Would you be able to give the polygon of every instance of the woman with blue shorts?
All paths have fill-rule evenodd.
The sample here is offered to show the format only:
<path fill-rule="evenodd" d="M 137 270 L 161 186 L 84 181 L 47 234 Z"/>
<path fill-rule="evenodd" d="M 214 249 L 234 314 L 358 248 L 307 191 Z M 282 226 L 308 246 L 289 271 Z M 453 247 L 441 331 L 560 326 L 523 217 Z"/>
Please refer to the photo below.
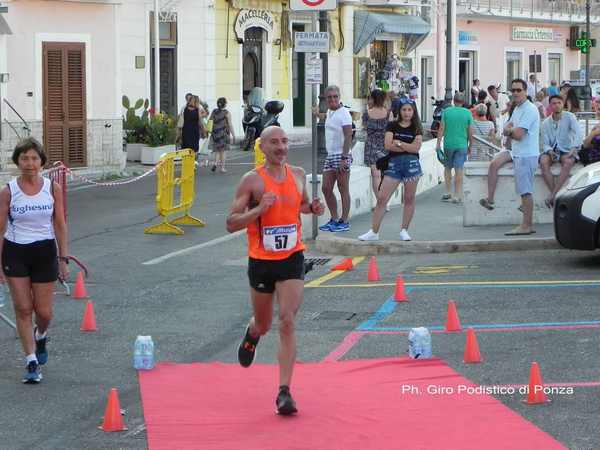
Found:
<path fill-rule="evenodd" d="M 385 148 L 391 155 L 388 166 L 384 173 L 383 181 L 377 193 L 377 204 L 373 214 L 372 227 L 368 232 L 357 238 L 363 241 L 375 241 L 379 239 L 379 230 L 386 211 L 386 205 L 401 182 L 404 184 L 404 204 L 402 224 L 400 235 L 401 241 L 410 241 L 411 238 L 407 231 L 414 214 L 417 185 L 422 173 L 419 157 L 419 151 L 422 144 L 423 131 L 414 101 L 402 97 L 398 120 L 388 123 L 385 135 Z"/>

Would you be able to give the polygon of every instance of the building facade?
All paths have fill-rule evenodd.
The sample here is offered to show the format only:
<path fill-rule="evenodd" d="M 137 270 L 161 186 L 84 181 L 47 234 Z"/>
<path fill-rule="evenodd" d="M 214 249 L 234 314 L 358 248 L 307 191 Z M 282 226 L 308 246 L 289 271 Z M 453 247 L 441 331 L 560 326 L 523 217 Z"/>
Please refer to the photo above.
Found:
<path fill-rule="evenodd" d="M 70 167 L 120 167 L 123 161 L 119 55 L 120 51 L 117 31 L 119 24 L 119 4 L 112 0 L 72 1 L 43 1 L 13 0 L 5 3 L 9 11 L 2 16 L 12 34 L 0 35 L 0 66 L 7 79 L 0 84 L 2 128 L 0 144 L 2 168 L 10 167 L 10 154 L 19 138 L 30 135 L 43 142 L 51 162 L 62 161 Z"/>

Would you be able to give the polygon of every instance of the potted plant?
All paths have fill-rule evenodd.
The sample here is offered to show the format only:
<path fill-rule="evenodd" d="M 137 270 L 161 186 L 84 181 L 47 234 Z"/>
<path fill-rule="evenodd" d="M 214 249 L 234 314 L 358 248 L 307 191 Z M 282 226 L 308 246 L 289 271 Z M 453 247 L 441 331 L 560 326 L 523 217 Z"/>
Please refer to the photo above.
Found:
<path fill-rule="evenodd" d="M 174 119 L 165 113 L 155 113 L 151 107 L 149 113 L 149 119 L 146 125 L 144 139 L 145 145 L 142 150 L 141 160 L 142 164 L 156 164 L 159 160 L 162 154 L 171 151 L 175 151 L 176 123 Z"/>
<path fill-rule="evenodd" d="M 126 113 L 123 119 L 123 130 L 125 134 L 127 161 L 140 161 L 142 149 L 144 146 L 144 139 L 149 116 L 148 108 L 149 104 L 149 100 L 138 99 L 132 107 L 128 97 L 123 94 L 122 101 L 122 106 L 126 109 Z M 141 115 L 137 115 L 136 111 L 141 108 Z"/>

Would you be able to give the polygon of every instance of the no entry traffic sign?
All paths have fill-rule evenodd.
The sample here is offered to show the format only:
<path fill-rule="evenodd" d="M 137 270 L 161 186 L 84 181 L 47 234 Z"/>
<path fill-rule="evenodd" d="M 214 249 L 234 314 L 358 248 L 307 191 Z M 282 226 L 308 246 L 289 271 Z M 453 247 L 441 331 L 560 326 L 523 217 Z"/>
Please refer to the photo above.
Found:
<path fill-rule="evenodd" d="M 309 10 L 313 11 L 332 10 L 336 9 L 337 5 L 337 0 L 290 0 L 290 9 L 296 11 L 305 11 Z"/>

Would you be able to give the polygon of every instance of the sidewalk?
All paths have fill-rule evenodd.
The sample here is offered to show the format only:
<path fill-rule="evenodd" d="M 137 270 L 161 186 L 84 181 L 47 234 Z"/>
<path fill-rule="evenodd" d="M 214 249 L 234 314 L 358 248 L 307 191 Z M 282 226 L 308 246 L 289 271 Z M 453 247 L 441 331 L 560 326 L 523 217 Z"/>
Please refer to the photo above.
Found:
<path fill-rule="evenodd" d="M 380 242 L 361 242 L 356 238 L 371 228 L 372 214 L 365 214 L 351 218 L 351 231 L 343 233 L 319 232 L 317 239 L 317 249 L 322 252 L 347 256 L 381 254 L 434 253 L 446 253 L 470 251 L 500 251 L 560 248 L 554 237 L 553 224 L 535 224 L 536 233 L 529 236 L 508 237 L 503 235 L 513 226 L 491 226 L 463 227 L 463 213 L 462 206 L 440 201 L 444 188 L 440 185 L 417 196 L 415 215 L 408 231 L 413 240 L 409 242 L 403 242 L 398 239 L 402 220 L 402 206 L 396 206 L 391 208 L 384 218 L 380 231 Z"/>

